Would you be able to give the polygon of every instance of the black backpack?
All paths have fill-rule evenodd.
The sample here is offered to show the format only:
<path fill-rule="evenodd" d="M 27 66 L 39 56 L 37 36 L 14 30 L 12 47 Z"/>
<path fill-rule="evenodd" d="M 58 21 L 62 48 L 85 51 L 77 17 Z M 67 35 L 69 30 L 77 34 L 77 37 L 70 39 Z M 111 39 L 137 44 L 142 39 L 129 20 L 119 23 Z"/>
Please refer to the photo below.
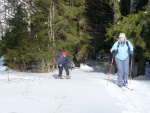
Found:
<path fill-rule="evenodd" d="M 127 40 L 126 43 L 126 44 L 128 48 L 128 54 L 130 52 L 130 48 Z M 117 52 L 120 45 L 120 42 L 118 40 L 117 50 Z"/>

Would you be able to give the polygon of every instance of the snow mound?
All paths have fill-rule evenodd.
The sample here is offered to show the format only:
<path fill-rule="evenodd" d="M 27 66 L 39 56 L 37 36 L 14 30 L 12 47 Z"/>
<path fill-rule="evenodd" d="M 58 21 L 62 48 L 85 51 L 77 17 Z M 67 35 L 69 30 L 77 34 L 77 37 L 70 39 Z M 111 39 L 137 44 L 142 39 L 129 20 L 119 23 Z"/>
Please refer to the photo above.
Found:
<path fill-rule="evenodd" d="M 7 67 L 5 66 L 0 66 L 0 71 L 6 71 Z"/>
<path fill-rule="evenodd" d="M 136 80 L 150 80 L 150 78 L 145 75 L 140 75 L 142 76 L 139 76 L 133 79 Z"/>
<path fill-rule="evenodd" d="M 0 113 L 149 113 L 150 103 L 150 87 L 150 83 L 146 76 L 140 76 L 136 78 L 139 80 L 132 80 L 130 86 L 128 87 L 133 88 L 133 91 L 128 90 L 124 91 L 116 85 L 117 76 L 111 76 L 109 81 L 109 85 L 106 84 L 108 79 L 104 73 L 100 73 L 94 72 L 96 67 L 96 70 L 101 69 L 101 68 L 94 66 L 92 67 L 85 65 L 81 64 L 81 66 L 79 69 L 75 68 L 70 71 L 71 75 L 71 80 L 62 79 L 58 79 L 57 74 L 58 76 L 58 69 L 54 72 L 48 73 L 38 73 L 18 72 L 10 69 L 4 72 L 5 68 L 3 65 L 3 61 L 4 60 L 0 59 L 0 104 L 1 110 L 0 108 Z"/>
<path fill-rule="evenodd" d="M 0 60 L 0 65 L 1 67 L 4 63 L 4 57 L 1 57 Z"/>
<path fill-rule="evenodd" d="M 1 57 L 0 60 L 0 71 L 4 71 L 8 68 L 5 66 L 3 66 L 4 62 L 4 57 Z"/>
<path fill-rule="evenodd" d="M 94 71 L 94 69 L 93 68 L 89 66 L 84 64 L 80 64 L 80 68 L 79 69 L 83 71 L 88 71 L 86 72 Z"/>

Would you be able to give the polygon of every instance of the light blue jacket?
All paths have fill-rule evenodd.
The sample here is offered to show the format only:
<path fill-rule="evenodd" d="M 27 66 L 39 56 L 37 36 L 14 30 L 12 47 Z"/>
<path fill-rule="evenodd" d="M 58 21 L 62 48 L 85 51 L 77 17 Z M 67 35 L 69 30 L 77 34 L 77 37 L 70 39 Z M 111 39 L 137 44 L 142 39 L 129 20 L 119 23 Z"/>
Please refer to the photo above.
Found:
<path fill-rule="evenodd" d="M 118 51 L 115 56 L 116 57 L 121 60 L 125 60 L 129 55 L 129 54 L 133 54 L 133 46 L 129 40 L 125 40 L 125 43 L 121 43 L 121 41 L 119 40 L 115 42 L 110 51 L 112 52 L 113 50 Z M 116 47 L 118 46 L 118 41 L 120 43 L 119 46 L 120 47 Z M 126 41 L 128 41 L 128 45 L 127 47 Z M 128 47 L 129 45 L 130 50 L 129 52 Z"/>

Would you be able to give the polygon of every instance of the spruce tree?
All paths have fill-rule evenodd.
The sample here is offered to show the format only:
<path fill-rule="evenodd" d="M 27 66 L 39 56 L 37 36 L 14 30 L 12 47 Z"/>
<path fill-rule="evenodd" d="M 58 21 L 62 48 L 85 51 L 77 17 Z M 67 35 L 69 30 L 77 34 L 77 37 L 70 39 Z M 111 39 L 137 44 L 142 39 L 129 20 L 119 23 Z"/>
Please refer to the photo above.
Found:
<path fill-rule="evenodd" d="M 59 13 L 58 14 L 59 21 L 56 24 L 58 29 L 58 25 L 59 27 L 59 28 L 56 35 L 57 40 L 56 40 L 58 43 L 57 47 L 60 49 L 67 51 L 68 55 L 72 58 L 70 59 L 75 59 L 75 62 L 83 62 L 81 59 L 88 55 L 89 51 L 91 48 L 91 46 L 89 46 L 90 40 L 91 38 L 89 34 L 88 36 L 88 29 L 86 16 L 85 7 L 82 1 L 80 0 L 72 1 L 68 0 L 68 1 L 59 2 L 58 5 L 59 6 L 58 9 Z"/>
<path fill-rule="evenodd" d="M 121 24 L 115 25 L 111 25 L 107 30 L 107 34 L 106 34 L 108 38 L 105 40 L 109 41 L 107 40 L 111 41 L 113 39 L 114 41 L 118 39 L 118 36 L 120 32 L 124 32 L 127 36 L 127 38 L 131 41 L 134 46 L 135 52 L 135 60 L 138 61 L 138 71 L 137 75 L 144 75 L 145 73 L 145 62 L 147 58 L 147 61 L 150 57 L 149 56 L 150 49 L 149 48 L 149 41 L 150 41 L 149 37 L 149 33 L 150 17 L 150 10 L 146 10 L 148 11 L 140 11 L 136 14 L 131 14 L 123 18 L 123 20 L 119 23 Z"/>
<path fill-rule="evenodd" d="M 9 24 L 10 27 L 9 28 L 6 32 L 4 36 L 5 37 L 2 37 L 3 48 L 3 52 L 5 59 L 5 64 L 9 66 L 10 67 L 20 70 L 25 70 L 27 61 L 29 59 L 25 59 L 26 49 L 27 51 L 28 47 L 26 47 L 26 44 L 27 24 L 25 20 L 25 14 L 21 4 L 14 3 L 15 5 L 15 9 L 14 9 L 16 13 L 15 13 L 14 17 L 7 20 Z"/>
<path fill-rule="evenodd" d="M 108 55 L 110 46 L 110 44 L 105 42 L 105 37 L 106 29 L 109 24 L 109 23 L 113 23 L 114 21 L 114 14 L 112 4 L 113 6 L 113 1 L 111 0 L 107 1 L 109 0 L 86 0 L 86 10 L 87 20 L 87 24 L 88 24 L 90 29 L 88 29 L 88 31 L 92 38 L 91 41 L 90 45 L 92 46 L 92 51 L 91 51 L 93 55 L 92 54 L 92 58 L 95 58 L 97 52 L 98 53 L 99 51 L 103 52 L 103 53 Z"/>
<path fill-rule="evenodd" d="M 24 2 L 18 2 L 14 0 L 9 4 L 16 10 L 11 14 L 15 16 L 8 20 L 10 28 L 7 31 L 1 42 L 4 45 L 3 48 L 5 59 L 5 64 L 20 71 L 25 71 L 32 68 L 33 65 L 37 66 L 35 72 L 48 72 L 54 70 L 55 63 L 55 57 L 58 49 L 67 51 L 68 55 L 73 59 L 73 56 L 76 60 L 76 54 L 79 53 L 79 55 L 83 56 L 88 53 L 88 51 L 91 47 L 88 45 L 90 41 L 91 37 L 87 33 L 86 23 L 85 8 L 83 3 L 79 0 L 74 1 L 66 0 L 61 1 L 49 0 L 36 0 L 28 2 L 26 7 Z"/>

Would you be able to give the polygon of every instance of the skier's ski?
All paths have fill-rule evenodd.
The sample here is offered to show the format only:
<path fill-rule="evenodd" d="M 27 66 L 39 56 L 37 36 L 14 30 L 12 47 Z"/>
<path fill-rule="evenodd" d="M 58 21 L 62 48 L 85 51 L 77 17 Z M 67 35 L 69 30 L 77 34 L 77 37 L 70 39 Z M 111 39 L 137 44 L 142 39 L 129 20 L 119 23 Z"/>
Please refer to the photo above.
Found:
<path fill-rule="evenodd" d="M 133 89 L 128 87 L 129 86 L 121 86 L 123 87 L 118 87 L 122 89 L 122 91 L 126 92 L 127 90 L 132 91 L 133 91 Z"/>
<path fill-rule="evenodd" d="M 62 75 L 61 77 L 58 77 L 58 79 L 71 79 L 71 76 L 69 75 L 65 75 L 67 76 Z"/>
<path fill-rule="evenodd" d="M 135 90 L 127 86 L 124 86 L 125 88 L 131 91 Z"/>
<path fill-rule="evenodd" d="M 67 74 L 66 79 L 71 79 L 71 77 L 72 76 L 68 75 Z"/>
<path fill-rule="evenodd" d="M 126 92 L 126 88 L 122 87 L 118 87 L 122 89 L 122 91 Z"/>

